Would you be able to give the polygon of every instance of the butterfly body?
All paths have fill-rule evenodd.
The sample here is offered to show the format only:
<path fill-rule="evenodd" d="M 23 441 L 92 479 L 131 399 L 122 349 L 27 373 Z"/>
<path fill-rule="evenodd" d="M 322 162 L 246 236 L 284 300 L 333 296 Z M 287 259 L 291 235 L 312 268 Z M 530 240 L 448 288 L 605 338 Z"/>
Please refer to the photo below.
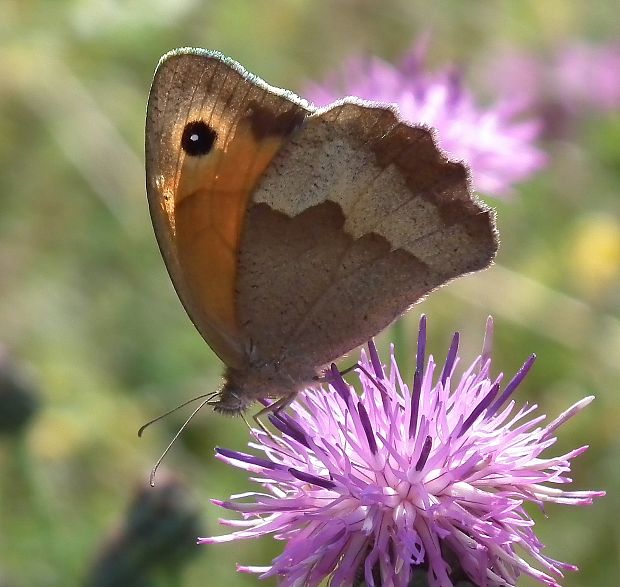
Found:
<path fill-rule="evenodd" d="M 177 292 L 195 326 L 228 367 L 216 410 L 227 413 L 241 413 L 254 399 L 286 397 L 312 383 L 323 367 L 374 336 L 433 289 L 460 275 L 488 266 L 498 248 L 492 212 L 470 195 L 468 172 L 462 164 L 450 161 L 437 149 L 430 129 L 405 124 L 393 108 L 349 98 L 318 110 L 289 92 L 271 87 L 219 53 L 184 48 L 164 56 L 157 70 L 149 100 L 146 135 L 147 191 L 158 243 Z"/>
<path fill-rule="evenodd" d="M 220 390 L 218 400 L 214 406 L 215 411 L 222 413 L 235 415 L 244 412 L 254 401 L 270 398 L 287 398 L 293 396 L 299 391 L 315 383 L 319 374 L 316 370 L 295 364 L 289 365 L 285 363 L 269 362 L 249 362 L 243 369 L 227 368 L 224 375 L 224 384 Z"/>

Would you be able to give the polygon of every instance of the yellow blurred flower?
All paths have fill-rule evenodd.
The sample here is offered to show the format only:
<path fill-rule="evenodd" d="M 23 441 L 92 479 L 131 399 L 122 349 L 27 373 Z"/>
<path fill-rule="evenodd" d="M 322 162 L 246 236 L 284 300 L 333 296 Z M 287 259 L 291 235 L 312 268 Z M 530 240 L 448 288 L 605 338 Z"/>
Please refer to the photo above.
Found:
<path fill-rule="evenodd" d="M 603 293 L 620 275 L 620 224 L 617 219 L 606 213 L 597 213 L 582 218 L 577 226 L 572 239 L 572 248 L 568 262 L 573 280 L 587 297 L 596 297 Z"/>

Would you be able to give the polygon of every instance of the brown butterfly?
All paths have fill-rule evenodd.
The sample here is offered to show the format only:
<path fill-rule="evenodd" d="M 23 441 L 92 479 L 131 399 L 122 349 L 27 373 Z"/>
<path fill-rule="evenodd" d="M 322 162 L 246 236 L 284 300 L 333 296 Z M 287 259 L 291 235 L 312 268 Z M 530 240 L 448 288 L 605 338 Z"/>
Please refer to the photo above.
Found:
<path fill-rule="evenodd" d="M 178 295 L 197 329 L 226 365 L 225 382 L 214 405 L 218 412 L 237 414 L 258 398 L 289 398 L 315 380 L 325 366 L 371 338 L 429 292 L 453 278 L 489 266 L 497 249 L 494 213 L 472 196 L 466 166 L 449 160 L 437 148 L 430 129 L 403 122 L 394 107 L 348 98 L 318 110 L 288 91 L 270 86 L 221 53 L 188 48 L 171 51 L 160 60 L 151 89 L 146 122 L 146 171 L 149 206 L 159 246 Z"/>

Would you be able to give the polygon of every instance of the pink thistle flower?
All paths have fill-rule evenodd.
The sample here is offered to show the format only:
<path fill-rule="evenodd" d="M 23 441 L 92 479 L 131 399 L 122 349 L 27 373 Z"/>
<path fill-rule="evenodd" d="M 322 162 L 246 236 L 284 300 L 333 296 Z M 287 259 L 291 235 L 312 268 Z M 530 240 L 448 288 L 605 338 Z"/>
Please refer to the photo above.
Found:
<path fill-rule="evenodd" d="M 529 104 L 529 111 L 536 112 L 543 125 L 542 133 L 545 137 L 565 139 L 568 132 L 574 135 L 572 124 L 585 116 L 600 116 L 616 112 L 620 107 L 620 43 L 592 44 L 581 41 L 559 46 L 549 56 L 513 50 L 491 56 L 483 65 L 481 75 L 484 84 L 495 92 L 520 98 L 523 104 Z"/>
<path fill-rule="evenodd" d="M 413 123 L 427 125 L 437 129 L 439 144 L 450 157 L 466 162 L 471 168 L 475 189 L 497 197 L 511 194 L 513 183 L 525 180 L 546 163 L 547 156 L 533 144 L 541 129 L 541 124 L 537 119 L 517 120 L 527 104 L 516 100 L 508 100 L 485 109 L 478 106 L 473 96 L 463 84 L 460 71 L 453 68 L 433 73 L 424 72 L 425 49 L 421 44 L 415 46 L 397 67 L 377 58 L 350 60 L 341 74 L 330 75 L 322 85 L 312 84 L 305 89 L 305 96 L 321 107 L 347 94 L 378 102 L 396 103 L 403 117 Z"/>
<path fill-rule="evenodd" d="M 606 112 L 612 112 L 620 109 L 620 42 L 596 45 L 580 42 L 575 42 L 558 48 L 554 53 L 545 57 L 531 53 L 513 51 L 493 56 L 484 66 L 486 85 L 509 95 L 520 95 L 534 106 L 538 103 L 555 102 L 559 104 L 568 112 L 575 114 L 591 109 Z"/>
<path fill-rule="evenodd" d="M 553 86 L 560 100 L 586 105 L 604 112 L 617 110 L 620 106 L 620 43 L 596 46 L 583 43 L 577 43 L 565 48 L 558 57 L 554 72 Z"/>
<path fill-rule="evenodd" d="M 556 442 L 555 430 L 590 403 L 594 397 L 582 399 L 546 426 L 544 415 L 534 416 L 536 405 L 517 407 L 511 396 L 531 368 L 535 356 L 531 356 L 505 386 L 501 375 L 492 378 L 490 353 L 493 325 L 489 318 L 483 352 L 460 376 L 456 374 L 459 334 L 455 334 L 441 369 L 431 356 L 426 359 L 426 319 L 421 318 L 415 375 L 411 388 L 403 382 L 393 356 L 387 375 L 372 344 L 358 365 L 362 393 L 358 396 L 333 365 L 329 389 L 309 389 L 300 393 L 288 412 L 272 413 L 270 420 L 280 433 L 277 437 L 253 429 L 255 441 L 249 445 L 264 456 L 217 448 L 217 456 L 225 462 L 248 471 L 265 490 L 237 495 L 226 501 L 212 500 L 216 505 L 242 514 L 244 521 L 221 520 L 222 524 L 238 529 L 227 535 L 199 539 L 199 543 L 210 544 L 270 535 L 286 542 L 283 552 L 266 567 L 238 566 L 241 572 L 260 573 L 261 578 L 277 576 L 283 586 L 316 586 L 329 577 L 331 586 L 359 584 L 406 587 L 417 572 L 425 571 L 432 587 L 450 587 L 466 576 L 474 585 L 492 587 L 515 586 L 520 575 L 528 575 L 549 586 L 559 586 L 554 577 L 576 567 L 546 557 L 523 504 L 530 502 L 542 507 L 548 502 L 587 506 L 604 491 L 566 491 L 553 486 L 568 483 L 571 460 L 588 449 L 585 445 L 561 456 L 542 458 L 540 454 Z M 525 552 L 540 568 L 530 565 L 518 552 Z"/>

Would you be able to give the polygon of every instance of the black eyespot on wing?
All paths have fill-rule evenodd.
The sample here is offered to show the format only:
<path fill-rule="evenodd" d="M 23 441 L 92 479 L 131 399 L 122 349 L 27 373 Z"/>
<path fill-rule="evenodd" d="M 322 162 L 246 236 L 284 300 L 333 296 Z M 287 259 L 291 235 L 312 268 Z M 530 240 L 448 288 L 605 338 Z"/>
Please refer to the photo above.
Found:
<path fill-rule="evenodd" d="M 211 151 L 217 137 L 216 131 L 203 121 L 198 121 L 188 122 L 185 128 L 181 140 L 181 145 L 184 151 L 190 156 L 201 156 L 206 154 Z"/>

